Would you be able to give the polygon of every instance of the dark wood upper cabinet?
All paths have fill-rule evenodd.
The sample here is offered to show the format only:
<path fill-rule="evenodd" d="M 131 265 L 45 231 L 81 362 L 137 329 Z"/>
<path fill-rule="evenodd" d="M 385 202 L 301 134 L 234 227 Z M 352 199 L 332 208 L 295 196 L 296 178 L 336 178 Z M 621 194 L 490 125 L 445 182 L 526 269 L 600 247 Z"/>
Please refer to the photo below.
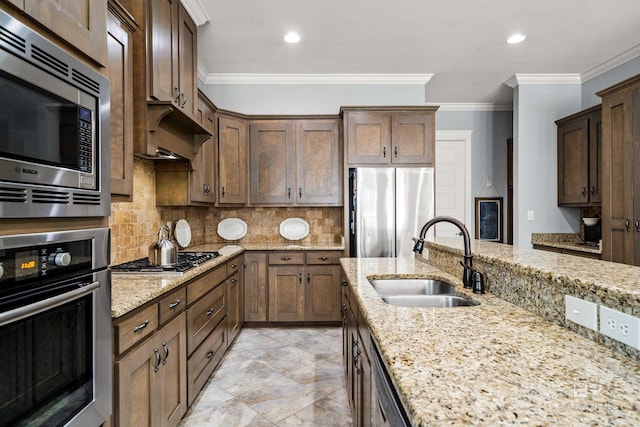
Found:
<path fill-rule="evenodd" d="M 594 107 L 556 121 L 557 132 L 558 190 L 558 206 L 598 206 L 602 203 L 600 191 L 601 185 L 601 105 Z"/>
<path fill-rule="evenodd" d="M 118 3 L 109 3 L 109 13 L 107 23 L 107 65 L 104 71 L 105 75 L 110 81 L 110 135 L 111 157 L 111 193 L 115 195 L 131 197 L 133 193 L 133 62 L 132 33 L 137 29 L 137 24 L 125 10 L 120 7 Z"/>
<path fill-rule="evenodd" d="M 602 259 L 610 261 L 640 266 L 640 144 L 640 74 L 596 94 L 602 97 Z"/>
<path fill-rule="evenodd" d="M 341 111 L 344 120 L 345 138 L 348 165 L 414 165 L 431 166 L 435 165 L 435 112 L 438 107 L 343 107 Z"/>
<path fill-rule="evenodd" d="M 218 205 L 247 205 L 247 181 L 249 173 L 247 168 L 248 140 L 247 119 L 230 116 L 220 113 L 218 117 L 218 134 L 217 163 L 218 167 L 217 196 Z"/>

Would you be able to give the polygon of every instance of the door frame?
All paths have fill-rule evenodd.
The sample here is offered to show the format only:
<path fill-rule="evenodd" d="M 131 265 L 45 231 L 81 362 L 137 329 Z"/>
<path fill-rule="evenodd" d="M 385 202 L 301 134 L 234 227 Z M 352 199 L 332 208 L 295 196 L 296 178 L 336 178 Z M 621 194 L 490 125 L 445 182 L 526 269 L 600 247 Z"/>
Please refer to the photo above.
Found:
<path fill-rule="evenodd" d="M 465 147 L 465 167 L 466 171 L 465 175 L 464 192 L 464 201 L 465 215 L 464 222 L 467 228 L 470 229 L 474 223 L 471 193 L 472 172 L 471 167 L 471 137 L 474 130 L 436 130 L 436 145 L 441 142 L 464 141 Z M 435 178 L 437 181 L 438 177 L 436 172 Z"/>

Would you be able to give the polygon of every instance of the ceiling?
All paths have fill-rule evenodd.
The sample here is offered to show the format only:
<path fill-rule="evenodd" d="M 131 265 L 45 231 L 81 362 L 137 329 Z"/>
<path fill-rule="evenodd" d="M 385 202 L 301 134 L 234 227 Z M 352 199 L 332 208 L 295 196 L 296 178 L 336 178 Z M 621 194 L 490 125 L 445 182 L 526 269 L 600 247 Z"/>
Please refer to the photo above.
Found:
<path fill-rule="evenodd" d="M 199 76 L 207 83 L 261 83 L 278 81 L 286 83 L 368 82 L 426 84 L 426 103 L 471 103 L 512 104 L 512 89 L 504 83 L 516 74 L 574 74 L 574 82 L 585 81 L 621 62 L 640 55 L 640 0 L 398 0 L 388 1 L 362 0 L 182 0 L 198 25 Z M 282 40 L 286 32 L 296 30 L 302 39 L 297 45 L 287 44 Z M 528 38 L 518 45 L 510 45 L 504 40 L 513 33 L 524 33 Z"/>

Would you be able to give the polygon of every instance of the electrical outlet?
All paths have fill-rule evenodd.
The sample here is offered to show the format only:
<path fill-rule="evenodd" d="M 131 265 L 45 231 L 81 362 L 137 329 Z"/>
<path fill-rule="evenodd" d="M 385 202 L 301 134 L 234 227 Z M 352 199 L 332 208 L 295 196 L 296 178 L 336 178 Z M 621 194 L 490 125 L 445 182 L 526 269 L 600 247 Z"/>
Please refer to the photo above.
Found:
<path fill-rule="evenodd" d="M 565 295 L 565 315 L 566 319 L 593 330 L 598 330 L 597 316 L 598 312 L 598 305 L 595 303 L 583 300 L 569 295 Z"/>
<path fill-rule="evenodd" d="M 640 318 L 635 317 L 609 308 L 601 305 L 600 310 L 600 332 L 612 338 L 637 349 L 640 349 Z"/>

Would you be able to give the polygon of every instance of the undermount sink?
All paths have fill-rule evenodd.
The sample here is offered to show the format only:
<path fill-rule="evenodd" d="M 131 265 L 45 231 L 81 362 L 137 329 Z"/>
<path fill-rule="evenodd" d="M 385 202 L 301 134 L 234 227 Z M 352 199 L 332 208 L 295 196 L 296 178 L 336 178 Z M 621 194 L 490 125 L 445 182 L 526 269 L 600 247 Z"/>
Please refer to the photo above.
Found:
<path fill-rule="evenodd" d="M 384 302 L 393 305 L 408 307 L 451 307 L 472 306 L 479 304 L 462 296 L 456 295 L 455 287 L 449 283 L 436 279 L 429 279 L 391 278 L 389 279 L 373 279 L 369 281 Z"/>
<path fill-rule="evenodd" d="M 409 295 L 456 295 L 455 287 L 449 283 L 435 279 L 373 279 L 369 281 L 378 294 L 382 296 Z"/>
<path fill-rule="evenodd" d="M 452 307 L 471 306 L 478 305 L 478 303 L 456 295 L 395 295 L 391 296 L 386 296 L 382 297 L 382 300 L 387 303 L 393 305 L 407 307 Z"/>

